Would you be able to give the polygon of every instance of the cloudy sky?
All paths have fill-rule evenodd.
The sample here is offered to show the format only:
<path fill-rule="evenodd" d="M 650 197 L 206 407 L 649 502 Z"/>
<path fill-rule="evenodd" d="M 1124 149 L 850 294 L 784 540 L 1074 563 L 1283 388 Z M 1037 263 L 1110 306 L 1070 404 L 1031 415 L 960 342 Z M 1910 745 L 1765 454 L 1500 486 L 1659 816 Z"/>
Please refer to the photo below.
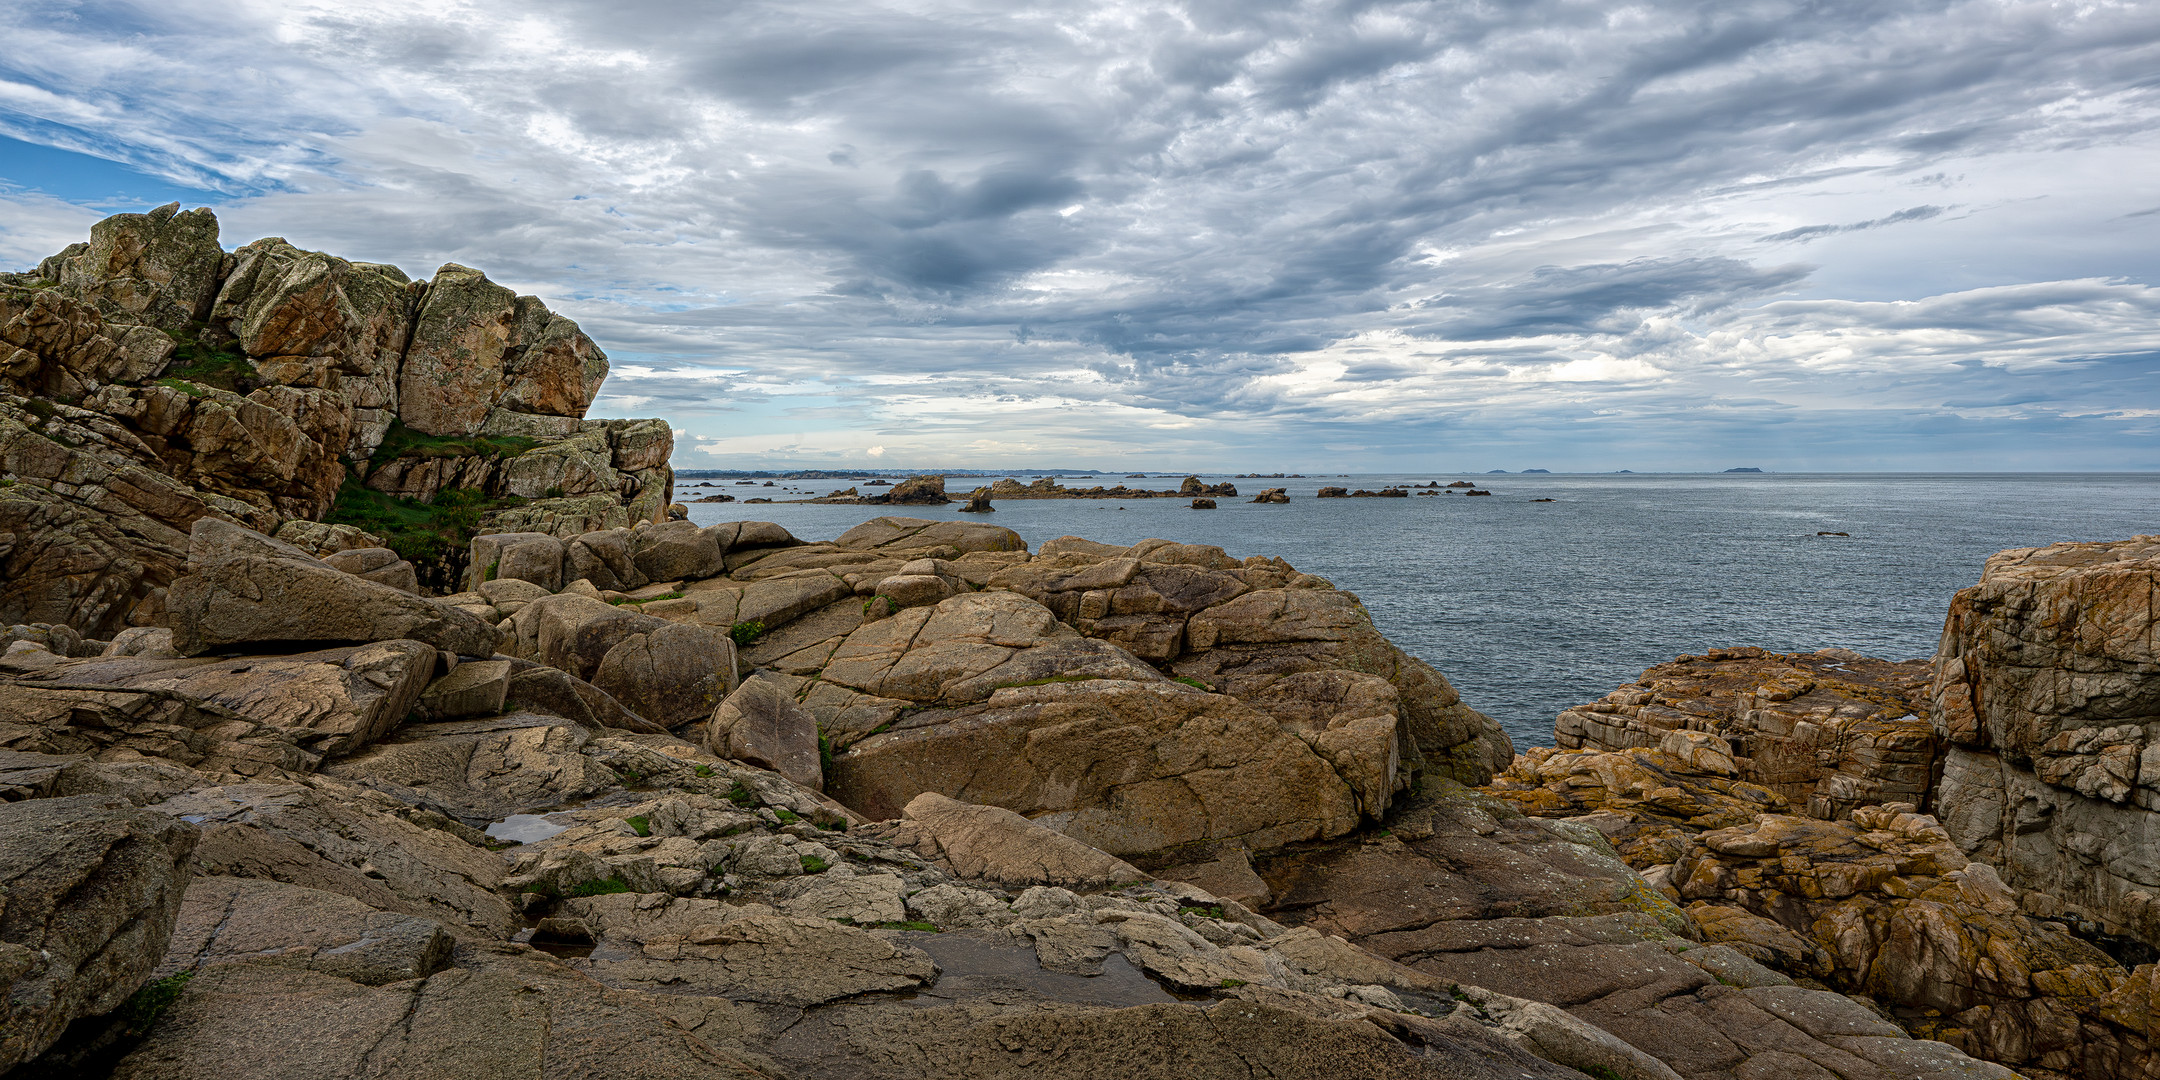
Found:
<path fill-rule="evenodd" d="M 1284 2 L 782 3 L 165 0 L 155 4 L 12 0 L 0 17 L 0 266 L 22 267 L 76 239 L 102 214 L 177 199 L 218 209 L 228 247 L 265 235 L 426 275 L 445 260 L 469 264 L 578 318 L 616 365 L 595 414 L 671 417 L 680 468 L 837 464 L 1252 470 L 2160 469 L 2160 6 L 2149 2 Z"/>

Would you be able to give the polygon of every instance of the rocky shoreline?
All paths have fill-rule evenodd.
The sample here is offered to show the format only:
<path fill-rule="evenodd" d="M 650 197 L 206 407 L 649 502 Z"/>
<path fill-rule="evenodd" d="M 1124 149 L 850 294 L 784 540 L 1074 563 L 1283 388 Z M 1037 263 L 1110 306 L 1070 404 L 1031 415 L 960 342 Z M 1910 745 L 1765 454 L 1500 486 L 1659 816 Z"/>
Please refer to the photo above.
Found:
<path fill-rule="evenodd" d="M 2160 1078 L 2160 669 L 2152 604 L 2160 537 L 2002 553 L 1956 598 L 1932 662 L 1734 647 L 1676 659 L 1555 720 L 1555 746 L 1518 749 L 1431 666 L 1390 644 L 1357 597 L 1280 559 L 1158 539 L 1120 547 L 1067 536 L 1035 546 L 988 522 L 876 516 L 829 542 L 805 542 L 774 523 L 679 521 L 665 421 L 584 420 L 606 361 L 574 324 L 455 265 L 425 281 L 264 240 L 224 254 L 206 210 L 116 216 L 34 273 L 0 277 L 0 691 L 0 1073 L 12 1077 L 908 1077 L 1991 1078 Z M 930 476 L 835 500 L 901 506 L 950 499 Z M 1042 481 L 998 498 L 1101 498 Z M 1194 480 L 1151 497 L 1233 496 Z"/>

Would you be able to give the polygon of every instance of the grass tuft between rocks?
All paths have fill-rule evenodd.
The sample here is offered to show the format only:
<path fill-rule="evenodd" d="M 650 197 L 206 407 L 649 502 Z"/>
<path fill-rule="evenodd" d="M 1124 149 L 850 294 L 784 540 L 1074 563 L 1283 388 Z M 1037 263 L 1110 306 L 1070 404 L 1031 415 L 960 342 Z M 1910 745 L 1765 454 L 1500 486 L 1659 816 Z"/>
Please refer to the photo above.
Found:
<path fill-rule="evenodd" d="M 146 983 L 122 1005 L 119 1011 L 126 1022 L 125 1038 L 138 1039 L 148 1034 L 162 1014 L 176 1002 L 195 972 L 189 970 Z"/>
<path fill-rule="evenodd" d="M 449 487 L 428 501 L 394 496 L 365 487 L 356 479 L 348 477 L 329 512 L 322 518 L 326 523 L 353 525 L 384 538 L 385 543 L 402 558 L 421 564 L 467 549 L 484 516 L 490 511 L 521 505 L 526 501 L 516 496 L 493 497 L 478 489 Z"/>

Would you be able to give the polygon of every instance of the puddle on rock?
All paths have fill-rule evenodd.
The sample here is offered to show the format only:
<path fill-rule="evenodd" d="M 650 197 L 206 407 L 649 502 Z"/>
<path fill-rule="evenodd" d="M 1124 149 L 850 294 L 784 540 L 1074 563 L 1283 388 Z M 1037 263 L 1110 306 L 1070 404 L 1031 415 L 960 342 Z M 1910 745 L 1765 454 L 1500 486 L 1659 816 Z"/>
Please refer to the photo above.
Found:
<path fill-rule="evenodd" d="M 1115 952 L 1104 958 L 1101 974 L 1089 976 L 1061 973 L 1041 968 L 1034 947 L 976 936 L 968 931 L 903 935 L 906 943 L 928 953 L 941 970 L 936 982 L 915 994 L 915 1004 L 932 1005 L 975 999 L 1050 1001 L 1109 1007 L 1170 1003 L 1180 1000 Z"/>
<path fill-rule="evenodd" d="M 483 832 L 493 840 L 521 843 L 532 843 L 553 837 L 569 829 L 571 825 L 558 823 L 543 815 L 527 814 L 514 814 L 487 827 Z"/>

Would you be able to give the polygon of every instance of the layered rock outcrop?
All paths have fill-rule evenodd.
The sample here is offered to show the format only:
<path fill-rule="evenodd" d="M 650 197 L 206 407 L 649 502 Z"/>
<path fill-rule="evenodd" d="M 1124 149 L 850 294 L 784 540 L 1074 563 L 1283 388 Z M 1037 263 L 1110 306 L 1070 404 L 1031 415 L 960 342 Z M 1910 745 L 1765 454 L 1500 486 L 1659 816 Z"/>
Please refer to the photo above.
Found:
<path fill-rule="evenodd" d="M 1701 732 L 1724 740 L 1735 775 L 1773 791 L 1811 816 L 1828 819 L 1847 816 L 1855 807 L 1891 802 L 1926 803 L 1940 759 L 1939 740 L 1927 720 L 1926 686 L 1932 670 L 1925 661 L 1891 663 L 1837 648 L 1809 654 L 1778 654 L 1751 647 L 1713 649 L 1648 668 L 1636 682 L 1621 687 L 1594 703 L 1561 712 L 1554 725 L 1555 745 L 1564 749 L 1616 750 L 1660 747 L 1673 732 Z"/>
<path fill-rule="evenodd" d="M 2001 868 L 2004 881 L 2021 891 L 2026 907 L 2160 948 L 2160 634 L 2152 597 L 2160 575 L 2160 536 L 2109 543 L 2077 543 L 2003 552 L 1989 559 L 1978 584 L 1953 597 L 1937 657 L 1929 715 L 1948 748 L 1938 795 L 1944 827 L 1964 852 Z"/>
<path fill-rule="evenodd" d="M 605 356 L 570 321 L 462 266 L 444 266 L 432 281 L 413 281 L 395 267 L 353 262 L 267 238 L 226 253 L 209 210 L 179 211 L 177 204 L 100 221 L 88 243 L 74 245 L 27 273 L 0 274 L 0 623 L 68 624 L 95 638 L 160 621 L 164 588 L 182 572 L 188 531 L 207 516 L 267 533 L 332 514 L 399 525 L 391 504 L 428 523 L 390 540 L 418 568 L 412 584 L 445 587 L 456 568 L 440 561 L 478 523 L 567 534 L 661 518 L 672 499 L 671 433 L 663 421 L 582 420 L 606 372 Z"/>

